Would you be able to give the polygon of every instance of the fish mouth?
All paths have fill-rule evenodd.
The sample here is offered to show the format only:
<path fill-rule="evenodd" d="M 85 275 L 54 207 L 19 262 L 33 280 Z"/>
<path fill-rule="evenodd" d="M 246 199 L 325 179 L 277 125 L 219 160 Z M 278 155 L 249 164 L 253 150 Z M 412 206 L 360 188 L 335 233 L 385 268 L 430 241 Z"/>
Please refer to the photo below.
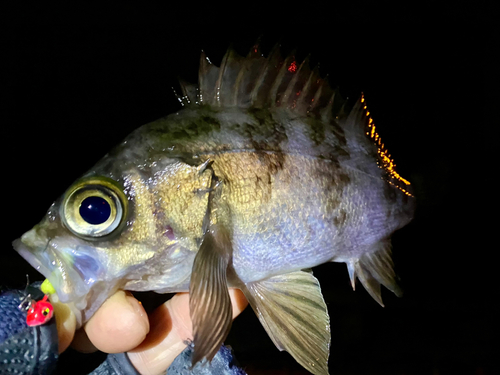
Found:
<path fill-rule="evenodd" d="M 37 231 L 36 227 L 13 242 L 14 249 L 32 266 L 50 281 L 57 293 L 59 300 L 64 303 L 72 305 L 78 311 L 89 309 L 89 298 L 92 294 L 92 287 L 101 280 L 104 274 L 102 265 L 97 259 L 89 254 L 87 246 L 71 246 L 63 241 L 55 241 L 49 238 L 45 238 Z"/>

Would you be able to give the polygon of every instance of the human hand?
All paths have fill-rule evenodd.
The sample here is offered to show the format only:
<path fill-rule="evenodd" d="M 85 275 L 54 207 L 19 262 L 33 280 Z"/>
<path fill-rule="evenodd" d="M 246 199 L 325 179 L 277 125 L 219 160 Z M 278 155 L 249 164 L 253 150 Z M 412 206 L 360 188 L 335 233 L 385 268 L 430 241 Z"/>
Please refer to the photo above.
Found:
<path fill-rule="evenodd" d="M 77 350 L 88 352 L 98 349 L 104 352 L 111 353 L 127 352 L 130 360 L 137 370 L 144 375 L 163 374 L 173 361 L 186 347 L 185 340 L 193 340 L 192 328 L 189 310 L 189 293 L 179 293 L 159 307 L 148 317 L 142 305 L 128 292 L 118 291 L 105 302 L 83 328 L 75 332 L 75 317 L 66 306 L 59 303 L 54 303 L 54 312 L 56 316 L 59 338 L 59 352 L 65 351 L 70 344 Z M 229 289 L 233 310 L 233 319 L 243 311 L 248 303 L 240 289 Z"/>

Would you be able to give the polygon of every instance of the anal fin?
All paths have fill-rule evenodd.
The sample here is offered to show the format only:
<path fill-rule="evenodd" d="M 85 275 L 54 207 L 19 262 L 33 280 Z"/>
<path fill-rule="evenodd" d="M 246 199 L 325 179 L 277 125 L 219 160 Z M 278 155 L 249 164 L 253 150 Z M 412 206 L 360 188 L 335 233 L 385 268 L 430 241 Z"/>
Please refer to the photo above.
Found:
<path fill-rule="evenodd" d="M 213 225 L 205 235 L 199 250 L 194 260 L 190 284 L 190 313 L 193 325 L 194 345 L 194 352 L 192 358 L 193 365 L 204 358 L 212 360 L 229 332 L 232 320 L 232 307 L 227 285 L 227 268 L 232 255 L 232 246 L 227 232 L 221 226 Z"/>
<path fill-rule="evenodd" d="M 298 271 L 282 275 L 275 276 L 258 282 L 248 283 L 242 289 L 247 298 L 262 324 L 278 349 L 287 351 L 306 369 L 312 373 L 324 375 L 328 374 L 328 361 L 330 342 L 330 323 L 327 308 L 323 298 L 318 280 L 310 272 Z"/>
<path fill-rule="evenodd" d="M 397 283 L 397 277 L 392 267 L 394 267 L 391 256 L 391 245 L 389 240 L 385 240 L 376 244 L 376 247 L 371 251 L 362 255 L 359 259 L 352 260 L 347 265 L 353 288 L 355 284 L 355 278 L 357 277 L 368 292 L 381 306 L 384 306 L 381 295 L 381 290 L 380 285 L 383 285 L 400 298 L 403 292 Z"/>

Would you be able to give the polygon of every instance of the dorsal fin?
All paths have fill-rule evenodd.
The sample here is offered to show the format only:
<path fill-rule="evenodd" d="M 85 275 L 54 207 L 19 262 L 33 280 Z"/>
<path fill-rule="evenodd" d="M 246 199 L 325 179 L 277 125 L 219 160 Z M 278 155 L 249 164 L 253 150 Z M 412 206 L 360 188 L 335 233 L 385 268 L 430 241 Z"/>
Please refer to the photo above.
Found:
<path fill-rule="evenodd" d="M 356 147 L 352 148 L 351 153 L 367 154 L 376 145 L 378 157 L 378 164 L 386 173 L 386 180 L 407 195 L 412 196 L 410 184 L 395 171 L 395 164 L 376 130 L 362 94 L 349 112 L 346 108 L 346 101 L 329 85 L 327 77 L 321 78 L 317 67 L 310 69 L 308 57 L 299 64 L 293 52 L 284 59 L 280 53 L 280 45 L 275 45 L 267 58 L 262 55 L 257 41 L 245 58 L 229 47 L 222 60 L 220 68 L 212 64 L 203 51 L 201 54 L 198 81 L 197 85 L 180 81 L 183 96 L 176 95 L 181 105 L 209 105 L 215 107 L 264 108 L 286 108 L 300 116 L 317 118 L 326 123 L 334 121 L 339 123 L 340 127 L 354 139 Z"/>
<path fill-rule="evenodd" d="M 205 103 L 212 103 L 215 101 L 217 88 L 216 85 L 216 81 L 219 75 L 219 68 L 212 64 L 204 52 L 203 50 L 200 57 L 200 62 L 198 80 L 198 100 L 192 100 L 195 98 L 190 98 L 192 103 L 200 104 Z"/>
<path fill-rule="evenodd" d="M 394 162 L 376 130 L 375 125 L 366 104 L 364 94 L 362 94 L 356 102 L 350 112 L 346 116 L 344 107 L 340 110 L 339 117 L 342 119 L 338 122 L 352 140 L 351 145 L 351 152 L 360 155 L 372 154 L 376 158 L 378 167 L 384 171 L 383 177 L 385 181 L 394 186 L 407 196 L 413 197 L 412 190 L 409 182 L 397 173 Z"/>
<path fill-rule="evenodd" d="M 310 69 L 308 57 L 301 62 L 296 61 L 294 53 L 289 54 L 286 58 L 281 57 L 279 44 L 275 46 L 267 57 L 262 56 L 258 42 L 251 49 L 246 58 L 240 55 L 230 47 L 225 54 L 219 67 L 213 65 L 202 50 L 200 60 L 200 65 L 197 85 L 180 81 L 183 96 L 177 96 L 182 105 L 193 105 L 205 104 L 217 107 L 266 108 L 277 107 L 288 108 L 305 116 L 313 113 L 329 120 L 333 116 L 331 112 L 333 108 L 340 108 L 340 104 L 335 106 L 332 101 L 343 102 L 339 95 L 334 95 L 334 91 L 326 80 L 320 76 L 317 68 Z"/>
<path fill-rule="evenodd" d="M 346 122 L 347 124 L 351 124 L 353 126 L 361 126 L 362 129 L 375 145 L 377 147 L 378 163 L 379 167 L 386 172 L 386 181 L 397 188 L 405 194 L 409 196 L 413 196 L 411 192 L 410 182 L 399 175 L 395 169 L 395 164 L 384 144 L 379 134 L 377 133 L 375 125 L 366 104 L 364 94 L 362 94 L 351 111 Z"/>

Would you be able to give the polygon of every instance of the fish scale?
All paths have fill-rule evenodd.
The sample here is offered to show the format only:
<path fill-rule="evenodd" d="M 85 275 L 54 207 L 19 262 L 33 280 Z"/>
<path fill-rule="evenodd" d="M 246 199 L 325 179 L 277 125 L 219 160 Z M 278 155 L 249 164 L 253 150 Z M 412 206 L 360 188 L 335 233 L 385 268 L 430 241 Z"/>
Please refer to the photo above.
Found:
<path fill-rule="evenodd" d="M 13 243 L 16 250 L 47 277 L 61 300 L 73 308 L 81 325 L 90 318 L 107 297 L 119 289 L 165 293 L 189 291 L 194 345 L 193 363 L 214 356 L 230 329 L 232 312 L 228 286 L 241 289 L 277 348 L 288 351 L 301 365 L 314 374 L 327 374 L 330 339 L 329 316 L 318 281 L 308 269 L 330 261 L 346 263 L 353 287 L 357 278 L 377 302 L 381 304 L 380 284 L 400 295 L 391 258 L 390 235 L 413 218 L 414 200 L 409 182 L 400 176 L 377 131 L 362 95 L 349 112 L 344 101 L 305 59 L 300 65 L 292 54 L 283 59 L 277 47 L 265 58 L 255 45 L 246 58 L 229 49 L 217 68 L 202 53 L 198 84 L 181 83 L 182 95 L 177 98 L 184 108 L 178 112 L 138 128 L 71 186 L 49 210 L 46 218 Z M 106 207 L 89 224 L 80 214 L 82 201 L 94 196 Z"/>

